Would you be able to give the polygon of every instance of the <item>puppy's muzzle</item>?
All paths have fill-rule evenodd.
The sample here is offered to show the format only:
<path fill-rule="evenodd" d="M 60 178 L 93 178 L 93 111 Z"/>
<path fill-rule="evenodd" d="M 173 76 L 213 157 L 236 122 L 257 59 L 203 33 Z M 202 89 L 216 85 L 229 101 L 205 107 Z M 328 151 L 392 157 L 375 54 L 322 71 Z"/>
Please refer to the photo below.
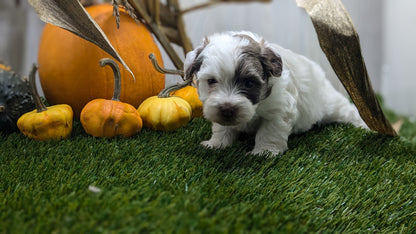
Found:
<path fill-rule="evenodd" d="M 237 106 L 233 105 L 230 103 L 223 103 L 218 106 L 218 110 L 219 114 L 221 117 L 223 124 L 232 124 L 234 123 L 239 111 L 239 109 Z"/>

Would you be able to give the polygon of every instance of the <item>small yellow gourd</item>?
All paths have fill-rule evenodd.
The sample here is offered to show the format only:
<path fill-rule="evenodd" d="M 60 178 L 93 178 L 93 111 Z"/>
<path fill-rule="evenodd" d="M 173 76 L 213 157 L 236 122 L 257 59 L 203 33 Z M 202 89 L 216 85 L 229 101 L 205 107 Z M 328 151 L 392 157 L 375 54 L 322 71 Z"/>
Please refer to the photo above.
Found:
<path fill-rule="evenodd" d="M 37 140 L 63 139 L 68 137 L 72 131 L 73 121 L 73 113 L 72 109 L 69 105 L 63 104 L 46 107 L 40 99 L 36 87 L 36 76 L 37 66 L 34 64 L 29 76 L 29 80 L 31 88 L 32 95 L 37 109 L 24 114 L 18 119 L 17 124 L 20 131 L 27 137 Z"/>
<path fill-rule="evenodd" d="M 138 110 L 143 120 L 144 126 L 155 130 L 168 131 L 172 131 L 181 127 L 189 122 L 191 118 L 192 114 L 192 109 L 189 103 L 182 98 L 173 96 L 167 97 L 152 96 L 147 99 L 139 106 Z"/>
<path fill-rule="evenodd" d="M 177 96 L 171 96 L 172 92 L 188 84 L 189 83 L 179 84 L 167 87 L 160 92 L 158 96 L 153 96 L 143 101 L 138 110 L 143 120 L 145 126 L 154 130 L 168 131 L 172 131 L 181 127 L 186 124 L 191 120 L 193 111 L 191 105 L 184 98 Z M 154 54 L 150 54 L 149 57 L 155 69 L 161 73 L 166 74 L 170 74 L 183 75 L 183 71 L 172 70 L 163 68 L 159 65 Z"/>
<path fill-rule="evenodd" d="M 202 117 L 203 107 L 203 105 L 199 98 L 197 91 L 197 88 L 189 85 L 188 86 L 172 92 L 171 95 L 180 97 L 184 99 L 191 105 L 192 109 L 192 118 Z"/>
<path fill-rule="evenodd" d="M 142 120 L 136 108 L 129 104 L 120 101 L 121 81 L 119 68 L 115 61 L 111 59 L 106 58 L 100 60 L 100 64 L 102 67 L 108 65 L 113 69 L 114 75 L 114 91 L 112 100 L 100 99 L 95 99 L 87 103 L 81 112 L 80 117 L 81 124 L 86 132 L 91 135 L 97 137 L 105 137 L 110 138 L 116 136 L 130 137 L 138 133 L 142 128 Z"/>

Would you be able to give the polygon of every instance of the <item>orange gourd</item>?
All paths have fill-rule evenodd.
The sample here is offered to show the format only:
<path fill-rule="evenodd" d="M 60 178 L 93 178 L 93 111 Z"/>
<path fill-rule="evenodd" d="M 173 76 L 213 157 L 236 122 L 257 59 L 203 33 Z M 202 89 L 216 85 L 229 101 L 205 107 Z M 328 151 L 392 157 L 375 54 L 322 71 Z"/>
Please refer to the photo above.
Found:
<path fill-rule="evenodd" d="M 114 89 L 113 98 L 109 100 L 99 98 L 91 101 L 82 109 L 80 116 L 80 121 L 85 131 L 89 134 L 96 137 L 106 137 L 110 138 L 116 136 L 130 137 L 138 133 L 142 127 L 142 120 L 136 108 L 129 104 L 120 101 L 120 90 L 121 86 L 120 73 L 118 66 L 114 60 L 106 58 L 99 61 L 101 66 L 109 65 L 113 69 L 114 75 Z"/>
<path fill-rule="evenodd" d="M 75 118 L 79 118 L 82 108 L 90 101 L 97 98 L 111 99 L 113 92 L 113 74 L 107 69 L 101 69 L 97 64 L 100 59 L 109 55 L 95 45 L 61 28 L 47 24 L 42 34 L 38 57 L 40 82 L 46 99 L 50 105 L 65 103 L 70 105 L 73 109 Z M 160 52 L 151 34 L 143 24 L 137 23 L 125 12 L 120 12 L 120 28 L 117 30 L 116 21 L 113 15 L 113 7 L 109 4 L 102 4 L 85 8 L 103 30 L 111 43 L 135 75 L 135 81 L 128 71 L 123 68 L 121 70 L 122 83 L 121 100 L 132 105 L 137 108 L 144 99 L 156 95 L 165 87 L 164 75 L 156 72 L 148 58 L 148 53 L 154 53 L 161 60 Z"/>
<path fill-rule="evenodd" d="M 192 116 L 193 118 L 202 117 L 203 107 L 203 105 L 199 98 L 197 91 L 197 88 L 189 85 L 177 90 L 172 92 L 171 95 L 180 97 L 184 99 L 191 105 L 192 109 Z"/>

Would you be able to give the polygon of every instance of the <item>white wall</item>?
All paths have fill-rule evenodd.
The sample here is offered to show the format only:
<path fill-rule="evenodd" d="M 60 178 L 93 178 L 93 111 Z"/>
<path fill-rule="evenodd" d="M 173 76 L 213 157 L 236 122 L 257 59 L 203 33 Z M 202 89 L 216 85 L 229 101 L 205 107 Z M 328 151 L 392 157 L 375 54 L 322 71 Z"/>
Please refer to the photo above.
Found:
<path fill-rule="evenodd" d="M 384 15 L 383 24 L 384 28 L 383 35 L 384 40 L 383 47 L 384 51 L 382 65 L 382 87 L 381 91 L 384 96 L 386 105 L 391 108 L 401 113 L 409 115 L 416 116 L 416 74 L 415 76 L 416 67 L 415 63 L 416 47 L 416 1 L 412 0 L 385 0 Z"/>
<path fill-rule="evenodd" d="M 23 45 L 25 40 L 24 37 L 24 33 L 26 26 L 26 18 L 25 9 L 19 7 L 15 7 L 14 1 L 0 1 L 0 60 L 6 61 L 16 69 L 21 70 L 22 68 L 22 64 L 21 59 L 25 50 Z"/>
<path fill-rule="evenodd" d="M 12 69 L 20 74 L 27 76 L 33 63 L 37 62 L 37 56 L 39 41 L 44 23 L 40 21 L 33 9 L 26 1 L 20 1 L 20 5 L 16 6 L 14 1 L 5 0 L 0 0 L 0 59 L 12 67 Z M 43 94 L 40 86 L 40 82 L 38 82 L 38 89 L 40 94 Z"/>
<path fill-rule="evenodd" d="M 362 52 L 373 87 L 376 91 L 380 91 L 381 87 L 381 65 L 383 53 L 383 18 L 384 0 L 342 0 L 343 3 L 350 15 L 353 21 L 355 27 L 359 35 L 360 39 Z"/>

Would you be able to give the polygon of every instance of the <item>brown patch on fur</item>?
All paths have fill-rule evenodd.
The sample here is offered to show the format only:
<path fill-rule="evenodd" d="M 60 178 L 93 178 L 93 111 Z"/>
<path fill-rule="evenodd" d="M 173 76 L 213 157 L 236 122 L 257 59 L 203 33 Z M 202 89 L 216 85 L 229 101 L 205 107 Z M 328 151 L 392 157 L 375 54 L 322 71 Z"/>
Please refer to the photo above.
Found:
<path fill-rule="evenodd" d="M 263 68 L 266 76 L 273 76 L 277 77 L 281 76 L 282 68 L 282 61 L 280 56 L 276 54 L 269 48 L 265 44 L 265 40 L 263 39 L 259 42 L 255 41 L 253 38 L 248 35 L 244 34 L 237 34 L 233 37 L 239 37 L 247 40 L 251 43 L 247 47 L 243 48 L 244 53 L 248 53 L 259 59 L 263 65 Z"/>
<path fill-rule="evenodd" d="M 282 70 L 282 62 L 281 57 L 265 45 L 265 41 L 258 42 L 249 36 L 243 34 L 239 34 L 235 37 L 240 37 L 249 40 L 249 44 L 241 48 L 241 53 L 235 73 L 234 81 L 244 92 L 248 99 L 252 101 L 252 103 L 257 103 L 270 95 L 272 87 L 269 83 L 269 77 L 280 77 Z M 248 81 L 251 87 L 247 87 L 247 83 Z"/>
<path fill-rule="evenodd" d="M 200 57 L 200 55 L 205 48 L 209 43 L 209 41 L 208 37 L 205 37 L 202 46 L 196 49 L 195 57 L 193 62 L 192 63 L 185 72 L 185 79 L 189 79 L 189 78 L 194 76 L 199 70 L 201 66 L 203 61 L 203 57 Z"/>

